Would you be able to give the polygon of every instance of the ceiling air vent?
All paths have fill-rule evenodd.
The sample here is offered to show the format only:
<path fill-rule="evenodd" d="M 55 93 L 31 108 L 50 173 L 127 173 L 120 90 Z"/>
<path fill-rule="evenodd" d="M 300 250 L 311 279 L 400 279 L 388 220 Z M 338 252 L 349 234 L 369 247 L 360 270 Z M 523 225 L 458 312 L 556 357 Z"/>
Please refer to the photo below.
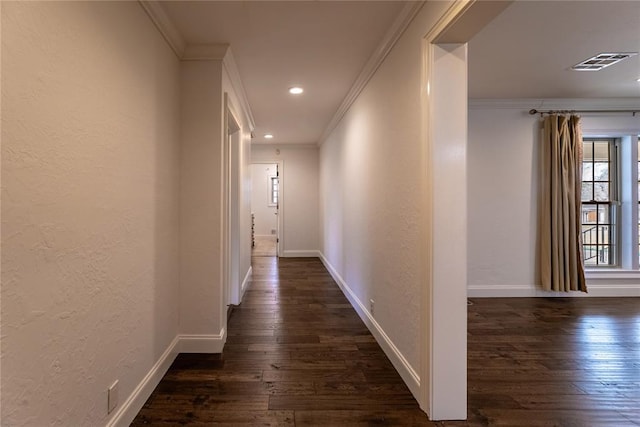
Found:
<path fill-rule="evenodd" d="M 610 66 L 630 57 L 637 55 L 637 52 L 619 52 L 615 53 L 601 53 L 595 56 L 585 60 L 571 67 L 572 70 L 583 71 L 598 71 Z"/>

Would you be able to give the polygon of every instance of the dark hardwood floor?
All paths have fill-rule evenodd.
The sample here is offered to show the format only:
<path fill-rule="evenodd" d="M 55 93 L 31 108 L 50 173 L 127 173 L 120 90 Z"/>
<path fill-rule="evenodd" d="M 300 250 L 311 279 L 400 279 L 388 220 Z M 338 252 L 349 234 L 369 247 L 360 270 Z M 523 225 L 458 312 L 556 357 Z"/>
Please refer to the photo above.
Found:
<path fill-rule="evenodd" d="M 468 333 L 468 414 L 470 423 L 499 426 L 640 426 L 640 298 L 501 298 L 497 299 L 473 299 L 469 310 Z"/>
<path fill-rule="evenodd" d="M 233 311 L 228 327 L 228 338 L 223 355 L 180 354 L 131 425 L 362 426 L 640 426 L 640 298 L 474 299 L 469 307 L 468 364 L 468 421 L 431 423 L 422 412 L 398 374 L 318 259 L 262 258 L 253 258 L 253 278 L 242 304 Z"/>

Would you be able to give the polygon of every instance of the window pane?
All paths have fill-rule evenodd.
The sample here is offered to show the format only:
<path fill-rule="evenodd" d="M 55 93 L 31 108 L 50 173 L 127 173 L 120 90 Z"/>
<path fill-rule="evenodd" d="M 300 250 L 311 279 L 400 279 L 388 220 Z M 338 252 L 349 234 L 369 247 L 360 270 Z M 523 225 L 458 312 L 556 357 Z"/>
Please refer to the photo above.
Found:
<path fill-rule="evenodd" d="M 593 199 L 593 185 L 591 182 L 585 183 L 587 182 L 583 182 L 582 185 L 581 196 L 581 200 L 584 201 L 592 201 Z"/>
<path fill-rule="evenodd" d="M 583 256 L 585 265 L 597 265 L 597 246 L 593 245 L 583 245 Z"/>
<path fill-rule="evenodd" d="M 597 227 L 594 225 L 583 225 L 582 228 L 582 239 L 583 245 L 593 245 L 597 243 Z"/>
<path fill-rule="evenodd" d="M 609 201 L 609 183 L 595 182 L 594 185 L 594 199 L 597 201 Z"/>
<path fill-rule="evenodd" d="M 589 141 L 583 141 L 583 160 L 591 162 L 593 159 L 593 142 Z"/>
<path fill-rule="evenodd" d="M 598 223 L 601 224 L 611 224 L 610 219 L 610 207 L 607 205 L 599 205 L 598 208 Z"/>
<path fill-rule="evenodd" d="M 594 161 L 609 161 L 609 141 L 598 141 L 594 143 Z"/>
<path fill-rule="evenodd" d="M 582 223 L 585 224 L 596 224 L 597 220 L 597 206 L 593 205 L 582 205 Z"/>
<path fill-rule="evenodd" d="M 582 181 L 592 181 L 593 179 L 593 165 L 592 163 L 588 163 L 584 162 L 583 165 L 582 177 Z M 639 174 L 640 176 L 640 172 L 639 170 Z"/>
<path fill-rule="evenodd" d="M 598 163 L 594 163 L 594 179 L 597 181 L 609 181 L 609 163 L 607 162 L 608 163 L 596 162 Z"/>

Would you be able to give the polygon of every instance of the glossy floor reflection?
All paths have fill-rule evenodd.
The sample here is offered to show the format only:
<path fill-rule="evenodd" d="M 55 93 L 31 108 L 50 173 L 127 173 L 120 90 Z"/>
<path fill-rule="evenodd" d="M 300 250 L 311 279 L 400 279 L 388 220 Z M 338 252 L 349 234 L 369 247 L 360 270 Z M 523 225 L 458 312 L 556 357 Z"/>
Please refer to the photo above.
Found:
<path fill-rule="evenodd" d="M 253 261 L 253 276 L 243 302 L 233 313 L 228 326 L 228 339 L 223 355 L 179 355 L 132 425 L 357 426 L 510 426 L 545 427 L 640 426 L 640 298 L 537 298 L 473 299 L 468 311 L 468 421 L 430 422 L 420 409 L 398 374 L 318 259 L 255 257 Z"/>

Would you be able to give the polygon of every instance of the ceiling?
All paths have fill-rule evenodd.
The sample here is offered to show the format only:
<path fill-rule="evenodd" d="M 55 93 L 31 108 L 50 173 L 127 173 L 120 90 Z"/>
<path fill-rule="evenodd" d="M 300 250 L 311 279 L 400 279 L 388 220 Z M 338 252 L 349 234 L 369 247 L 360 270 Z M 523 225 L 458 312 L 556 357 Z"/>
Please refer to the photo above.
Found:
<path fill-rule="evenodd" d="M 368 62 L 405 8 L 405 1 L 264 1 L 164 1 L 160 4 L 186 42 L 192 44 L 230 43 L 255 121 L 254 143 L 282 143 L 316 144 Z M 568 70 L 571 66 L 598 53 L 614 51 L 640 52 L 640 1 L 541 1 L 521 0 L 513 3 L 475 36 L 469 43 L 469 98 L 617 98 L 640 97 L 640 55 L 596 72 Z M 287 89 L 299 84 L 306 90 L 302 95 L 291 96 Z M 263 138 L 268 133 L 275 135 L 273 141 Z"/>
<path fill-rule="evenodd" d="M 640 52 L 640 1 L 521 1 L 515 2 L 478 33 L 469 43 L 469 97 L 474 98 L 597 98 L 640 97 L 640 54 L 599 71 L 571 71 L 571 67 L 579 62 L 603 52 Z"/>
<path fill-rule="evenodd" d="M 405 5 L 402 1 L 277 1 L 164 1 L 160 3 L 187 43 L 229 43 L 255 120 L 254 143 L 317 143 L 329 123 L 361 71 Z M 301 85 L 305 91 L 302 95 L 293 96 L 288 93 L 288 87 Z M 272 133 L 275 138 L 269 141 L 264 138 L 265 133 Z"/>

